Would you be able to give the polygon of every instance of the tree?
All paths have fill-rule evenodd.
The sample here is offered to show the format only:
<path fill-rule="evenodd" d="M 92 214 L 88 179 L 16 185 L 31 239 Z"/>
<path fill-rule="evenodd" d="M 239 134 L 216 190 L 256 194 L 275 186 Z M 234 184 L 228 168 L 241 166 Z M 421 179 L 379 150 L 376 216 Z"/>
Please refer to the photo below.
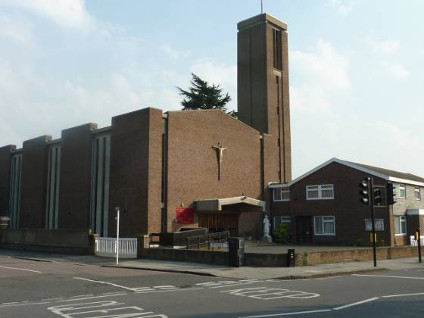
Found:
<path fill-rule="evenodd" d="M 177 86 L 180 95 L 184 96 L 184 100 L 181 103 L 183 107 L 183 110 L 208 109 L 218 109 L 226 112 L 226 109 L 225 105 L 232 99 L 227 92 L 224 97 L 223 95 L 222 88 L 218 85 L 213 84 L 209 85 L 208 83 L 192 73 L 191 87 L 186 91 Z M 229 113 L 235 113 L 234 111 Z"/>

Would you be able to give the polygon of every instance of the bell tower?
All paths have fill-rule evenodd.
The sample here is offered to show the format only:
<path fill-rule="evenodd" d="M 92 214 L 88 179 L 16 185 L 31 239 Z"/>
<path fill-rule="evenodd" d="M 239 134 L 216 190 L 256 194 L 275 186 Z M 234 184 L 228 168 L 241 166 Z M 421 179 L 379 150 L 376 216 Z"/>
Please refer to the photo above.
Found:
<path fill-rule="evenodd" d="M 268 134 L 275 138 L 279 151 L 280 182 L 286 182 L 291 181 L 291 144 L 289 94 L 287 25 L 281 21 L 268 14 L 261 14 L 238 23 L 238 115 L 240 120 L 264 134 Z"/>

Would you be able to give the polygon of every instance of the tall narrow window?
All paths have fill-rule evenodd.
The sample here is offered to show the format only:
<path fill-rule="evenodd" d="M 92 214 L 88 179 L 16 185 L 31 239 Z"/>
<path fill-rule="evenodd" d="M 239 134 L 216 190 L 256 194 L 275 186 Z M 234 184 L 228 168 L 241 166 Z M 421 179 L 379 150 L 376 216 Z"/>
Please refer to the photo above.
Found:
<path fill-rule="evenodd" d="M 46 211 L 46 229 L 57 229 L 58 227 L 59 194 L 60 167 L 61 146 L 58 144 L 54 144 L 49 147 L 48 168 L 47 190 Z"/>
<path fill-rule="evenodd" d="M 398 186 L 399 196 L 397 197 L 402 198 L 406 198 L 406 188 L 405 184 L 399 184 Z"/>
<path fill-rule="evenodd" d="M 277 29 L 273 29 L 273 63 L 274 68 L 281 71 L 282 69 L 282 31 Z"/>
<path fill-rule="evenodd" d="M 90 229 L 92 229 L 94 233 L 101 235 L 99 236 L 107 237 L 108 233 L 109 217 L 109 187 L 110 165 L 110 158 L 111 138 L 110 133 L 103 133 L 96 136 L 93 141 L 92 175 L 91 209 L 90 216 Z"/>
<path fill-rule="evenodd" d="M 10 223 L 10 227 L 13 229 L 18 229 L 20 221 L 20 204 L 21 184 L 22 162 L 22 153 L 17 153 L 12 156 L 11 167 L 10 189 L 9 198 L 9 208 L 11 220 Z"/>
<path fill-rule="evenodd" d="M 406 216 L 395 216 L 394 219 L 395 231 L 395 235 L 406 235 L 407 231 L 406 224 Z"/>
<path fill-rule="evenodd" d="M 415 200 L 421 200 L 421 195 L 420 188 L 418 187 L 414 189 L 415 195 Z"/>

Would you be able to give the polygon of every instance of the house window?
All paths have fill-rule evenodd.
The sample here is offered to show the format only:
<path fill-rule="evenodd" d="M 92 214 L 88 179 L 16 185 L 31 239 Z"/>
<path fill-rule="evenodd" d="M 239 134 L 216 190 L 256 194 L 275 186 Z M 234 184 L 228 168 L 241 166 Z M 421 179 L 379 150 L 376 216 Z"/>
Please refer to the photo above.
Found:
<path fill-rule="evenodd" d="M 406 221 L 406 216 L 396 216 L 394 217 L 395 233 L 397 235 L 406 235 L 407 230 Z"/>
<path fill-rule="evenodd" d="M 384 219 L 375 219 L 375 230 L 378 231 L 384 231 Z M 371 219 L 365 219 L 365 230 L 368 231 L 372 231 L 372 223 Z"/>
<path fill-rule="evenodd" d="M 291 217 L 289 216 L 275 216 L 274 219 L 274 229 L 280 225 L 283 224 L 287 225 L 288 229 L 291 229 Z"/>
<path fill-rule="evenodd" d="M 403 184 L 401 184 L 398 186 L 399 190 L 399 198 L 406 198 L 406 186 Z"/>
<path fill-rule="evenodd" d="M 315 216 L 314 219 L 314 223 L 315 235 L 335 235 L 335 217 L 333 216 Z"/>
<path fill-rule="evenodd" d="M 286 188 L 274 188 L 273 191 L 273 200 L 276 201 L 289 201 L 290 199 L 290 190 Z"/>
<path fill-rule="evenodd" d="M 420 188 L 416 188 L 414 189 L 415 195 L 415 200 L 421 200 Z"/>
<path fill-rule="evenodd" d="M 334 188 L 332 184 L 327 184 L 329 185 L 315 185 L 307 186 L 306 189 L 306 199 L 309 200 L 319 200 L 330 199 L 334 199 Z"/>

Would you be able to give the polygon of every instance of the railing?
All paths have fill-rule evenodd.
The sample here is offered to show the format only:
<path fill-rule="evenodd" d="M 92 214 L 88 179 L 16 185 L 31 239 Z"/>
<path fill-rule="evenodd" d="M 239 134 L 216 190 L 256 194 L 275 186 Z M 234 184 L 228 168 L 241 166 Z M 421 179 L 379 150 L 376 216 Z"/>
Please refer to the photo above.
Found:
<path fill-rule="evenodd" d="M 208 249 L 214 249 L 212 248 L 216 247 L 219 249 L 228 247 L 228 245 L 229 231 L 224 231 L 222 232 L 218 232 L 214 233 L 195 236 L 188 237 L 187 240 L 186 248 L 188 249 L 192 247 L 195 247 L 199 249 L 200 247 L 205 246 L 207 245 Z"/>
<path fill-rule="evenodd" d="M 95 254 L 103 256 L 112 256 L 116 255 L 116 238 L 109 238 L 101 237 L 95 239 Z M 123 257 L 137 257 L 137 238 L 119 238 L 119 255 Z"/>

